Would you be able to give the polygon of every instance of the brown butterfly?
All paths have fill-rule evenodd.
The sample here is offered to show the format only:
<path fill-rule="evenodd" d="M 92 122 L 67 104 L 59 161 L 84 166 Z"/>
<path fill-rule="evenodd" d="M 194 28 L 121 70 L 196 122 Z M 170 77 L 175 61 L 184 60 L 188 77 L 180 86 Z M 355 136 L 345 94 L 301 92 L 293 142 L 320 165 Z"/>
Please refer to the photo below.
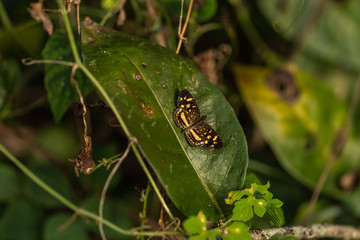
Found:
<path fill-rule="evenodd" d="M 182 129 L 182 133 L 184 133 L 188 141 L 192 146 L 197 147 L 205 146 L 206 148 L 219 150 L 223 147 L 222 142 L 220 138 L 214 129 L 208 124 L 204 122 L 207 116 L 200 116 L 200 110 L 196 102 L 190 92 L 184 89 L 179 93 L 177 101 L 177 105 L 178 107 L 175 111 L 173 115 L 176 125 Z"/>

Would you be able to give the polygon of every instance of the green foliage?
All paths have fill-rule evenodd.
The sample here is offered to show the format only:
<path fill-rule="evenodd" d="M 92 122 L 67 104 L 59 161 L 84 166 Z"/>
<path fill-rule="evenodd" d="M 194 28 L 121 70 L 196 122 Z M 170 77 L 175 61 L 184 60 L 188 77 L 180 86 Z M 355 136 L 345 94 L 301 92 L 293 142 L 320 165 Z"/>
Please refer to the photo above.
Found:
<path fill-rule="evenodd" d="M 72 157 L 78 153 L 79 146 L 78 139 L 71 128 L 67 126 L 59 126 L 49 125 L 44 127 L 37 133 L 37 143 L 43 148 L 59 159 L 63 159 L 66 160 Z"/>
<path fill-rule="evenodd" d="M 15 196 L 19 191 L 19 185 L 18 178 L 14 169 L 14 168 L 8 165 L 4 164 L 0 164 L 0 190 L 1 188 L 0 195 L 0 201 L 8 201 L 14 198 Z"/>
<path fill-rule="evenodd" d="M 40 208 L 24 200 L 18 200 L 8 205 L 6 209 L 2 215 L 0 221 L 0 239 L 4 239 L 21 240 L 26 239 L 31 240 L 35 240 L 39 239 L 40 229 L 41 224 L 40 219 L 42 214 Z"/>
<path fill-rule="evenodd" d="M 186 231 L 192 235 L 188 240 L 215 240 L 219 238 L 226 240 L 236 240 L 234 239 L 250 240 L 252 239 L 248 230 L 248 228 L 244 223 L 236 222 L 231 223 L 230 225 L 224 228 L 219 227 L 217 228 L 206 230 L 206 222 L 207 220 L 205 215 L 200 211 L 197 216 L 192 216 L 185 220 L 183 224 Z"/>
<path fill-rule="evenodd" d="M 82 41 L 83 53 L 86 65 L 109 95 L 131 134 L 137 138 L 137 144 L 159 178 L 174 204 L 187 216 L 194 214 L 201 210 L 212 220 L 217 220 L 230 214 L 230 209 L 223 201 L 229 191 L 242 188 L 248 159 L 246 141 L 241 127 L 231 107 L 219 90 L 214 87 L 199 71 L 194 65 L 166 49 L 145 40 L 127 36 L 111 29 L 103 27 L 88 20 L 82 29 Z M 216 130 L 223 142 L 223 149 L 216 151 L 204 148 L 197 148 L 190 146 L 184 135 L 174 122 L 173 115 L 176 108 L 177 93 L 186 88 L 196 100 L 202 115 L 207 115 L 207 122 Z"/>
<path fill-rule="evenodd" d="M 62 195 L 66 198 L 70 200 L 71 198 L 70 187 L 69 182 L 66 178 L 62 172 L 50 165 L 46 164 L 38 164 L 32 167 L 35 174 Z M 28 181 L 25 186 L 25 190 L 27 197 L 33 201 L 41 206 L 48 207 L 58 207 L 62 204 L 56 199 L 51 196 L 41 188 L 37 184 L 32 181 Z"/>
<path fill-rule="evenodd" d="M 183 225 L 187 232 L 188 232 L 191 234 L 198 234 L 201 232 L 206 231 L 206 216 L 201 212 L 199 212 L 197 216 L 191 216 L 187 219 L 184 221 Z"/>
<path fill-rule="evenodd" d="M 198 19 L 196 19 L 200 22 L 204 22 L 210 20 L 215 14 L 218 8 L 218 5 L 217 0 L 208 0 L 199 8 L 198 13 Z"/>
<path fill-rule="evenodd" d="M 44 240 L 61 240 L 65 239 L 70 240 L 83 240 L 87 239 L 86 232 L 85 228 L 81 218 L 77 218 L 75 221 L 71 221 L 71 215 L 69 214 L 55 214 L 46 219 L 42 235 Z M 66 224 L 70 222 L 70 224 Z"/>
<path fill-rule="evenodd" d="M 243 95 L 246 104 L 255 120 L 258 124 L 282 166 L 287 169 L 290 174 L 305 185 L 312 187 L 317 183 L 326 163 L 333 151 L 334 141 L 338 136 L 338 132 L 345 123 L 346 113 L 344 103 L 339 100 L 322 82 L 291 66 L 286 66 L 274 69 L 267 67 L 252 67 L 236 65 L 234 69 L 239 87 Z M 360 140 L 350 136 L 349 147 L 344 149 L 344 153 L 350 157 L 344 158 L 340 157 L 334 166 L 327 179 L 327 184 L 323 189 L 339 197 L 339 189 L 338 178 L 349 165 L 356 169 L 360 164 L 350 152 L 357 151 L 354 144 Z M 293 92 L 291 100 L 278 89 L 282 86 Z"/>
<path fill-rule="evenodd" d="M 106 10 L 111 12 L 112 11 L 116 10 L 116 9 L 121 1 L 122 0 L 101 0 L 101 7 Z"/>
<path fill-rule="evenodd" d="M 10 105 L 10 102 L 11 98 L 20 84 L 20 68 L 18 62 L 17 62 L 13 59 L 12 59 L 5 61 L 1 59 L 0 60 L 0 116 L 2 116 L 6 117 L 6 113 L 8 113 Z"/>
<path fill-rule="evenodd" d="M 47 90 L 49 103 L 56 123 L 59 123 L 63 115 L 73 102 L 78 101 L 79 96 L 74 85 L 70 80 L 71 74 L 71 67 L 53 63 L 49 64 L 45 64 L 45 86 Z M 67 34 L 63 31 L 57 30 L 51 37 L 46 44 L 42 52 L 43 56 L 45 60 L 58 60 L 70 62 L 74 62 L 73 55 L 69 44 L 63 44 L 68 41 Z M 77 71 L 74 78 L 78 83 L 81 92 L 84 97 L 93 90 L 92 86 L 81 71 Z"/>
<path fill-rule="evenodd" d="M 24 57 L 34 57 L 39 55 L 43 47 L 44 37 L 46 34 L 41 25 L 41 24 L 33 20 L 25 19 L 29 16 L 21 18 L 23 21 L 17 25 L 12 31 L 6 30 L 2 28 L 0 30 L 0 52 L 3 58 L 8 58 L 17 57 L 15 58 Z M 21 5 L 18 4 L 13 6 L 16 7 Z M 27 7 L 23 5 L 24 9 Z"/>
<path fill-rule="evenodd" d="M 228 204 L 234 204 L 232 219 L 233 220 L 241 221 L 245 222 L 253 218 L 254 214 L 260 217 L 263 217 L 265 213 L 268 213 L 267 217 L 268 216 L 271 223 L 277 226 L 280 226 L 284 224 L 284 220 L 278 209 L 284 204 L 279 199 L 273 199 L 273 194 L 267 190 L 270 186 L 269 182 L 265 185 L 259 185 L 255 183 L 251 184 L 251 188 L 247 188 L 243 190 L 235 191 L 230 192 L 227 199 L 224 200 Z"/>
<path fill-rule="evenodd" d="M 104 218 L 119 226 L 125 229 L 129 229 L 134 226 L 129 219 L 127 215 L 127 209 L 125 204 L 122 200 L 118 199 L 107 199 L 104 208 Z M 93 212 L 98 212 L 100 199 L 99 197 L 90 197 L 85 200 L 81 205 L 83 208 Z M 104 230 L 106 234 L 109 238 L 122 239 L 128 239 L 128 236 L 123 235 L 119 235 L 119 233 L 105 226 L 104 225 Z M 98 224 L 95 220 L 90 220 L 85 226 L 86 229 L 90 231 L 98 228 Z"/>
<path fill-rule="evenodd" d="M 183 224 L 191 239 L 250 239 L 248 228 L 268 227 L 267 221 L 278 227 L 284 224 L 284 214 L 290 225 L 303 220 L 312 191 L 336 145 L 339 131 L 347 121 L 348 108 L 360 69 L 359 1 L 313 1 L 295 0 L 251 1 L 233 0 L 224 1 L 204 0 L 195 1 L 180 53 L 191 60 L 186 60 L 149 42 L 98 28 L 91 29 L 99 32 L 95 35 L 86 27 L 83 36 L 83 60 L 109 94 L 131 135 L 138 139 L 137 145 L 176 206 L 189 217 Z M 68 199 L 95 213 L 98 211 L 99 196 L 109 171 L 101 165 L 93 174 L 75 179 L 73 169 L 67 159 L 75 157 L 80 149 L 83 125 L 71 114 L 64 114 L 79 97 L 70 78 L 71 67 L 52 63 L 46 64 L 44 73 L 42 65 L 22 66 L 21 58 L 41 59 L 41 49 L 45 60 L 74 61 L 62 17 L 57 11 L 37 12 L 48 14 L 56 30 L 53 36 L 48 36 L 40 23 L 29 18 L 29 1 L 0 1 L 0 141 L 37 175 Z M 85 225 L 82 218 L 77 219 L 62 232 L 55 231 L 68 220 L 71 213 L 64 214 L 62 205 L 15 169 L 5 163 L 0 155 L 0 239 L 76 239 L 97 238 L 98 224 L 92 220 Z M 126 12 L 125 24 L 117 27 L 116 20 L 120 14 L 114 12 L 121 0 L 89 1 L 80 3 L 81 16 L 90 16 L 105 25 L 129 35 L 142 36 L 175 52 L 178 39 L 177 34 L 182 0 L 143 1 L 127 0 L 122 13 Z M 360 164 L 360 113 L 357 109 L 345 146 L 330 171 L 319 199 L 310 222 L 322 221 L 357 225 L 360 217 L 360 187 L 358 183 Z M 136 216 L 141 207 L 133 187 L 145 183 L 146 179 L 130 154 L 121 166 L 125 171 L 115 175 L 106 198 L 104 213 L 106 218 L 117 225 L 128 229 L 138 225 L 141 220 L 148 220 L 147 224 L 158 217 L 156 201 L 152 201 L 153 193 L 149 193 L 147 219 L 129 221 L 128 213 Z M 193 94 L 207 122 L 217 131 L 224 142 L 224 148 L 219 151 L 191 147 L 173 121 L 172 115 L 176 107 L 177 93 L 185 88 Z M 87 116 L 89 134 L 93 140 L 93 157 L 95 161 L 116 156 L 123 151 L 128 140 L 107 109 L 101 112 L 90 107 Z M 89 106 L 99 99 L 94 95 L 87 95 L 93 88 L 79 69 L 75 77 Z M 250 170 L 260 175 L 249 174 L 244 180 L 248 160 L 246 141 L 237 119 L 242 123 L 246 131 L 251 156 L 259 164 L 252 164 Z M 225 224 L 213 229 L 206 229 L 206 219 L 216 220 L 224 217 L 228 219 Z M 126 237 L 105 227 L 105 233 L 110 240 Z M 224 42 L 232 49 L 230 60 L 221 50 Z M 56 2 L 44 1 L 44 8 L 58 10 Z M 218 77 L 214 88 L 199 71 L 208 76 Z M 223 201 L 229 191 L 245 189 L 232 193 L 231 206 Z M 182 18 L 183 27 L 190 0 L 185 0 Z M 69 13 L 71 24 L 75 26 L 76 7 Z M 290 30 L 281 35 L 272 28 L 275 21 L 280 32 L 290 26 Z M 268 185 L 260 185 L 263 179 L 271 182 L 272 193 L 268 192 Z M 271 84 L 276 72 L 280 73 L 278 85 Z M 271 239 L 297 239 L 291 236 L 278 235 Z M 301 4 L 303 8 L 293 24 L 293 20 Z M 273 194 L 285 202 L 282 212 L 282 202 L 273 198 Z M 70 125 L 55 126 L 52 117 L 58 123 Z M 41 101 L 47 92 L 48 103 Z M 96 40 L 89 45 L 88 36 Z M 138 73 L 142 80 L 133 80 Z M 190 63 L 192 58 L 199 66 Z M 222 94 L 233 106 L 228 105 Z M 80 42 L 75 33 L 75 42 Z M 235 81 L 239 89 L 233 87 Z M 233 208 L 233 218 L 229 217 Z"/>

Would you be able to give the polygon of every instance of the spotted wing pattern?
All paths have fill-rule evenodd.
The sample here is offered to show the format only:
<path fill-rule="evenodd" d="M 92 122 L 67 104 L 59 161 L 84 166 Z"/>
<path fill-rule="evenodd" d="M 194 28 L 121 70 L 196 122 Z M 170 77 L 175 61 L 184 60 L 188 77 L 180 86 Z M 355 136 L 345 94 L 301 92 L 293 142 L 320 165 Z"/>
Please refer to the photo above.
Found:
<path fill-rule="evenodd" d="M 207 116 L 201 116 L 199 107 L 191 94 L 186 90 L 182 90 L 178 96 L 177 104 L 178 108 L 174 111 L 174 120 L 177 126 L 181 128 L 187 139 L 190 144 L 195 147 L 199 147 L 204 146 L 210 149 L 215 149 L 217 150 L 222 148 L 222 142 L 220 138 L 214 129 L 208 124 L 204 122 Z"/>

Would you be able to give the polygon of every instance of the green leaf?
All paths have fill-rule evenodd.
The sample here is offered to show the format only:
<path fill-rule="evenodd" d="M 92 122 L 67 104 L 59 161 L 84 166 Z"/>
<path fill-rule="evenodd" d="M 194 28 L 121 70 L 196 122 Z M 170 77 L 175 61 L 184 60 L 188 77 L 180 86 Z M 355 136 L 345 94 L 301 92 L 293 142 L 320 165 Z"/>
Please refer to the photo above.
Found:
<path fill-rule="evenodd" d="M 234 206 L 232 219 L 246 222 L 252 218 L 253 218 L 253 210 L 252 205 L 253 205 L 249 197 L 245 199 L 241 199 L 235 202 L 235 206 Z"/>
<path fill-rule="evenodd" d="M 12 59 L 6 60 L 0 59 L 0 116 L 5 115 L 4 112 L 6 112 L 6 107 L 8 107 L 9 103 L 9 102 L 15 91 L 18 86 L 19 86 L 21 78 L 20 77 L 20 68 L 18 62 Z"/>
<path fill-rule="evenodd" d="M 201 5 L 198 11 L 198 16 L 197 20 L 200 22 L 204 22 L 210 20 L 216 13 L 218 7 L 217 0 L 206 0 L 203 5 Z"/>
<path fill-rule="evenodd" d="M 230 209 L 223 201 L 229 191 L 240 189 L 243 184 L 248 160 L 246 141 L 241 127 L 231 107 L 219 90 L 214 87 L 199 71 L 194 65 L 172 52 L 146 40 L 130 37 L 87 20 L 83 25 L 82 32 L 82 43 L 84 60 L 91 73 L 95 76 L 112 100 L 118 112 L 122 117 L 131 135 L 137 138 L 139 148 L 155 172 L 175 205 L 187 216 L 196 215 L 201 209 L 210 220 L 216 220 L 230 214 Z M 192 147 L 187 141 L 180 128 L 174 123 L 173 114 L 176 108 L 176 100 L 179 92 L 186 88 L 194 97 L 200 109 L 202 115 L 207 115 L 206 121 L 214 128 L 222 140 L 223 148 L 217 151 L 209 149 Z"/>
<path fill-rule="evenodd" d="M 0 239 L 22 240 L 24 239 L 31 240 L 35 240 L 39 239 L 39 231 L 41 227 L 40 219 L 42 214 L 39 208 L 23 200 L 18 200 L 7 207 L 1 217 L 0 224 Z"/>
<path fill-rule="evenodd" d="M 348 209 L 353 214 L 358 217 L 360 217 L 360 203 L 359 205 L 360 199 L 360 184 L 352 193 L 351 195 L 345 197 L 344 202 Z"/>
<path fill-rule="evenodd" d="M 227 235 L 222 234 L 224 235 L 221 238 L 224 240 L 239 240 L 237 239 L 246 240 L 252 240 L 251 236 L 248 229 L 248 226 L 243 223 L 239 222 L 235 222 L 226 228 Z"/>
<path fill-rule="evenodd" d="M 216 229 L 212 230 L 210 230 L 202 232 L 199 235 L 189 238 L 189 240 L 215 240 L 219 239 L 216 237 L 221 235 L 221 232 Z"/>
<path fill-rule="evenodd" d="M 243 190 L 230 192 L 227 199 L 224 200 L 228 204 L 234 204 L 233 213 L 232 219 L 245 222 L 253 218 L 254 212 L 258 217 L 263 217 L 266 212 L 265 218 L 268 218 L 273 225 L 280 226 L 284 224 L 284 219 L 282 211 L 278 209 L 284 204 L 278 199 L 273 199 L 273 194 L 267 190 L 270 186 L 269 182 L 265 185 L 259 185 L 255 183 L 251 184 L 251 187 Z"/>
<path fill-rule="evenodd" d="M 280 227 L 284 225 L 285 224 L 285 220 L 284 215 L 282 208 L 274 206 L 272 203 L 268 204 L 266 208 L 266 212 L 264 216 L 269 220 L 271 224 L 277 227 Z M 275 200 L 277 200 L 276 198 Z"/>
<path fill-rule="evenodd" d="M 119 3 L 123 0 L 101 0 L 101 7 L 106 10 L 110 12 L 115 11 L 116 9 L 119 5 Z"/>
<path fill-rule="evenodd" d="M 128 214 L 127 204 L 118 199 L 107 199 L 104 208 L 104 218 L 117 225 L 122 227 L 124 229 L 129 229 L 134 227 L 132 223 Z M 92 212 L 98 212 L 100 199 L 99 197 L 92 197 L 85 200 L 80 206 Z M 104 226 L 105 233 L 108 238 L 121 239 L 128 239 L 128 236 L 124 235 L 121 235 L 117 232 L 111 229 L 106 226 Z M 95 220 L 89 219 L 89 222 L 85 226 L 87 230 L 92 231 L 95 229 L 98 229 L 98 224 Z"/>
<path fill-rule="evenodd" d="M 60 213 L 51 216 L 45 221 L 45 225 L 43 229 L 43 239 L 46 240 L 61 240 L 65 239 L 70 240 L 83 240 L 87 239 L 86 235 L 86 231 L 83 224 L 82 225 L 82 221 L 81 217 L 70 223 L 72 224 L 66 225 L 67 221 L 69 221 L 72 215 L 68 214 L 64 214 Z M 59 228 L 65 225 L 67 226 L 63 229 Z"/>
<path fill-rule="evenodd" d="M 59 123 L 63 115 L 73 102 L 77 101 L 79 97 L 74 85 L 70 80 L 71 72 L 71 67 L 57 64 L 45 64 L 45 85 L 47 92 L 48 98 L 54 118 L 56 123 Z M 45 60 L 59 60 L 63 61 L 74 62 L 73 55 L 69 44 L 63 44 L 69 41 L 68 40 L 66 33 L 58 29 L 50 38 L 43 49 L 42 53 Z M 75 75 L 75 79 L 78 83 L 81 92 L 84 97 L 92 91 L 92 86 L 90 83 L 81 71 L 77 71 Z"/>
<path fill-rule="evenodd" d="M 345 122 L 346 116 L 346 108 L 343 103 L 339 101 L 329 89 L 318 80 L 298 70 L 293 66 L 286 66 L 276 69 L 237 65 L 233 68 L 244 100 L 254 120 L 260 128 L 269 144 L 283 167 L 294 177 L 307 186 L 313 187 L 318 180 L 331 154 L 338 132 Z M 347 167 L 357 168 L 360 164 L 355 158 L 340 158 L 334 164 L 325 184 L 324 190 L 339 196 L 338 179 Z M 344 147 L 344 154 L 348 152 L 348 148 Z"/>
<path fill-rule="evenodd" d="M 304 45 L 304 49 L 299 57 L 298 61 L 303 66 L 309 66 L 306 60 L 315 61 L 311 67 L 314 68 L 318 68 L 320 66 L 338 69 L 338 72 L 345 72 L 340 69 L 345 68 L 349 71 L 355 71 L 355 78 L 360 67 L 360 58 L 359 60 L 360 49 L 358 43 L 360 40 L 360 34 L 358 30 L 358 24 L 360 20 L 357 10 L 360 6 L 360 2 L 356 1 L 349 1 L 342 4 L 329 4 L 322 15 L 317 24 L 316 31 L 312 31 L 309 35 Z M 323 68 L 315 70 L 324 73 Z M 333 33 L 333 29 L 337 29 L 337 33 Z"/>
<path fill-rule="evenodd" d="M 192 216 L 185 220 L 183 224 L 185 230 L 191 234 L 198 234 L 203 231 L 206 231 L 206 216 L 200 211 L 197 216 Z"/>
<path fill-rule="evenodd" d="M 262 218 L 266 211 L 267 202 L 265 200 L 261 199 L 254 199 L 253 201 L 254 213 L 258 216 Z"/>
<path fill-rule="evenodd" d="M 56 125 L 49 126 L 45 126 L 38 132 L 37 137 L 37 141 L 41 147 L 42 147 L 50 153 L 55 157 L 59 159 L 65 160 L 71 158 L 72 158 L 78 154 L 79 148 L 78 137 L 74 134 L 76 130 L 68 126 Z"/>
<path fill-rule="evenodd" d="M 236 222 L 232 223 L 224 229 L 220 227 L 208 230 L 206 228 L 206 216 L 201 212 L 196 216 L 192 216 L 185 220 L 183 224 L 185 229 L 191 234 L 197 234 L 196 236 L 192 236 L 189 240 L 215 240 L 219 239 L 230 240 L 240 239 L 245 240 L 250 240 L 252 239 L 248 230 L 248 228 L 244 223 Z"/>
<path fill-rule="evenodd" d="M 50 165 L 39 165 L 32 167 L 35 174 L 41 179 L 49 185 L 55 190 L 67 199 L 71 200 L 71 196 L 69 183 L 66 178 L 64 174 L 52 166 Z M 25 187 L 25 192 L 32 201 L 37 203 L 42 206 L 47 207 L 54 207 L 61 206 L 60 202 L 32 181 L 27 181 Z"/>
<path fill-rule="evenodd" d="M 18 179 L 15 172 L 14 168 L 8 165 L 2 164 L 0 164 L 0 190 L 1 188 L 0 195 L 0 201 L 9 200 L 13 198 L 19 191 L 19 186 Z"/>
<path fill-rule="evenodd" d="M 17 58 L 26 57 L 34 57 L 39 55 L 43 46 L 43 41 L 45 33 L 42 24 L 34 20 L 30 20 L 25 22 L 17 24 L 15 28 L 13 34 L 3 28 L 0 31 L 0 51 L 3 58 L 5 58 L 8 56 L 16 56 Z M 16 35 L 19 41 L 14 40 L 14 35 Z"/>
<path fill-rule="evenodd" d="M 265 185 L 259 185 L 255 183 L 251 184 L 251 186 L 250 190 L 252 193 L 257 192 L 262 193 L 260 194 L 265 194 L 269 193 L 268 190 L 269 186 L 270 188 L 270 184 L 269 182 Z"/>
<path fill-rule="evenodd" d="M 260 185 L 261 183 L 261 182 L 257 176 L 255 175 L 257 174 L 252 173 L 248 173 L 246 176 L 244 186 L 246 188 L 250 188 L 252 183 L 255 183 Z"/>
<path fill-rule="evenodd" d="M 299 1 L 287 1 L 286 4 L 283 4 L 282 0 L 264 1 L 260 0 L 256 0 L 259 9 L 267 19 L 270 25 L 276 23 L 274 27 L 281 32 L 281 36 L 286 38 L 290 40 L 297 36 L 301 28 L 308 18 L 307 14 L 316 6 L 316 2 L 312 1 L 309 1 L 304 4 L 299 15 L 294 19 L 298 13 L 299 9 L 301 6 L 303 0 Z M 295 20 L 294 24 L 292 26 L 291 23 Z M 288 31 L 284 31 L 290 28 Z"/>
<path fill-rule="evenodd" d="M 247 188 L 243 190 L 235 191 L 230 192 L 225 200 L 226 204 L 232 204 L 236 201 L 240 200 L 243 196 L 246 196 L 251 197 L 249 196 L 254 196 L 255 193 L 258 192 L 261 194 L 269 194 L 269 193 L 267 189 L 270 187 L 270 183 L 269 182 L 265 185 L 259 185 L 255 183 L 250 184 L 250 188 Z M 269 199 L 273 198 L 272 197 L 272 195 L 271 195 Z"/>

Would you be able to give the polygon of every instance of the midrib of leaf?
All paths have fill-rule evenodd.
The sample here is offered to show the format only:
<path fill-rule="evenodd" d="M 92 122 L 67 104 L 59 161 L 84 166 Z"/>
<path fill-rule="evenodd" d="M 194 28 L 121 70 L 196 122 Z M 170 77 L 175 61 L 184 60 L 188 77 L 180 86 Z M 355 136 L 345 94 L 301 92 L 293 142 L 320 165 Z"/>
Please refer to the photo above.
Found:
<path fill-rule="evenodd" d="M 188 154 L 181 143 L 181 142 L 167 115 L 160 102 L 147 80 L 146 74 L 143 73 L 143 72 L 132 59 L 130 56 L 129 56 L 124 52 L 118 49 L 116 49 L 129 59 L 138 71 L 144 76 L 144 80 L 157 102 L 160 107 L 162 112 L 165 117 L 175 136 L 185 155 L 192 166 L 200 181 L 204 187 L 209 196 L 209 197 L 217 209 L 220 214 L 220 218 L 224 218 L 224 215 L 214 196 L 207 185 L 200 176 L 199 172 L 198 171 L 195 167 L 190 158 Z"/>

